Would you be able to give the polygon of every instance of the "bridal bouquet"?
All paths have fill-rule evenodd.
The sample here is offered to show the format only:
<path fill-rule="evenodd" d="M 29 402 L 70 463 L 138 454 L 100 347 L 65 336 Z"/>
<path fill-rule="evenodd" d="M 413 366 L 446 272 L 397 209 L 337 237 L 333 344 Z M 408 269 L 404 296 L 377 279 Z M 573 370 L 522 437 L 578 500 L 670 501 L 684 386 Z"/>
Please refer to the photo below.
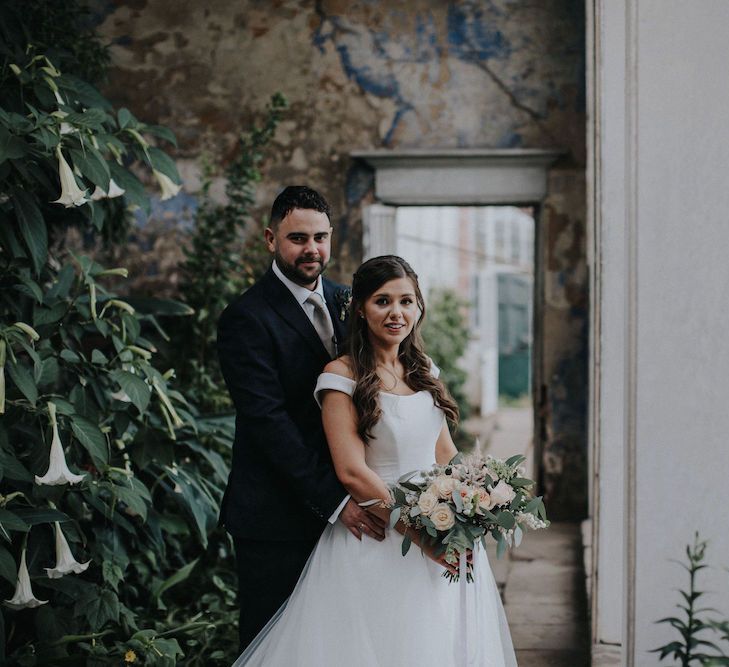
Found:
<path fill-rule="evenodd" d="M 394 500 L 391 517 L 393 527 L 399 519 L 406 525 L 425 532 L 432 544 L 437 544 L 449 563 L 457 565 L 461 555 L 474 548 L 479 540 L 486 546 L 486 536 L 490 533 L 497 542 L 497 556 L 501 557 L 508 545 L 519 545 L 526 529 L 543 529 L 549 525 L 541 496 L 535 497 L 528 491 L 535 485 L 533 481 L 522 476 L 525 456 L 517 455 L 504 460 L 491 457 L 462 457 L 458 455 L 448 465 L 435 465 L 429 470 L 412 472 L 400 478 L 391 490 Z M 402 545 L 403 556 L 409 551 L 411 539 L 405 535 Z M 458 576 L 445 571 L 444 575 L 454 581 Z M 468 571 L 467 580 L 472 581 L 472 574 Z"/>

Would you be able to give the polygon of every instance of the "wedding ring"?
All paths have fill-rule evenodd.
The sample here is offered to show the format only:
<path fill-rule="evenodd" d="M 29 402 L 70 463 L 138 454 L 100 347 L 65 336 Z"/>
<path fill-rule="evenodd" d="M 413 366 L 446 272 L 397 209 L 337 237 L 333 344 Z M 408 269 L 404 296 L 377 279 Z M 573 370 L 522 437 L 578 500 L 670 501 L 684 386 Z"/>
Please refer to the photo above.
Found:
<path fill-rule="evenodd" d="M 360 531 L 364 532 L 365 525 L 364 523 L 360 523 L 359 525 Z"/>

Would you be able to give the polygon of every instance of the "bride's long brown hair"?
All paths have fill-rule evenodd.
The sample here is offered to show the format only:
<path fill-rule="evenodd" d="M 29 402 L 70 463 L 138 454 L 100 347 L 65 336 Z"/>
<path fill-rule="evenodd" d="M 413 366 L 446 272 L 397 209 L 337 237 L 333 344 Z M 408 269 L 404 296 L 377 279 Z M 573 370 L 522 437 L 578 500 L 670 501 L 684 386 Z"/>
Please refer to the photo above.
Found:
<path fill-rule="evenodd" d="M 347 347 L 356 387 L 352 396 L 358 419 L 358 433 L 366 444 L 372 437 L 372 430 L 381 417 L 379 393 L 382 389 L 377 371 L 375 355 L 369 337 L 366 319 L 359 316 L 368 298 L 387 282 L 399 278 L 409 278 L 413 285 L 420 316 L 409 335 L 401 342 L 398 357 L 405 370 L 405 384 L 415 392 L 426 390 L 432 395 L 435 405 L 442 409 L 448 419 L 455 423 L 459 418 L 458 406 L 443 384 L 432 375 L 430 359 L 425 354 L 420 330 L 425 314 L 425 304 L 418 283 L 417 275 L 405 260 L 392 254 L 373 258 L 362 264 L 352 278 L 352 300 L 350 308 L 350 329 Z"/>

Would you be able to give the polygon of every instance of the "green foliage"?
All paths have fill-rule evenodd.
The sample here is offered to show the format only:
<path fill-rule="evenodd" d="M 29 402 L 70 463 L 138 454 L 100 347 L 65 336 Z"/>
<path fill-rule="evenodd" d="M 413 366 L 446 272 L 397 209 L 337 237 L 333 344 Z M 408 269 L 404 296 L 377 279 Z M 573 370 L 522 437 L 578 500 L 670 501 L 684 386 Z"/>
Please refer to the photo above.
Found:
<path fill-rule="evenodd" d="M 246 243 L 240 242 L 250 221 L 250 213 L 255 201 L 255 186 L 261 180 L 260 166 L 267 146 L 287 105 L 286 99 L 280 94 L 275 94 L 267 107 L 263 124 L 240 136 L 237 156 L 225 169 L 227 205 L 216 204 L 210 196 L 211 169 L 207 168 L 202 195 L 189 248 L 185 252 L 186 258 L 180 292 L 184 300 L 196 313 L 190 328 L 174 338 L 173 351 L 180 376 L 202 409 L 216 411 L 230 407 L 229 398 L 224 386 L 215 349 L 217 321 L 223 309 L 234 297 L 256 281 L 267 268 L 270 257 L 259 234 L 249 234 Z"/>
<path fill-rule="evenodd" d="M 704 591 L 697 590 L 697 574 L 708 566 L 703 563 L 708 542 L 699 539 L 699 533 L 695 533 L 694 545 L 687 545 L 686 550 L 687 564 L 675 561 L 689 573 L 689 591 L 679 590 L 683 602 L 677 605 L 680 612 L 679 616 L 673 616 L 660 619 L 657 623 L 667 623 L 677 631 L 679 638 L 651 651 L 660 654 L 661 661 L 670 656 L 679 661 L 682 667 L 687 667 L 693 664 L 717 666 L 722 665 L 729 665 L 729 656 L 723 653 L 716 643 L 704 638 L 707 631 L 717 632 L 724 641 L 729 640 L 729 621 L 709 620 L 705 614 L 717 611 L 712 608 L 697 606 L 699 599 L 705 595 Z M 706 649 L 711 649 L 715 653 L 708 654 Z"/>
<path fill-rule="evenodd" d="M 175 144 L 168 129 L 142 123 L 124 108 L 117 112 L 84 78 L 104 63 L 103 52 L 88 31 L 59 36 L 80 15 L 79 4 L 29 2 L 22 16 L 11 2 L 0 7 L 4 38 L 0 71 L 0 596 L 15 603 L 3 606 L 0 618 L 0 663 L 13 665 L 118 664 L 125 659 L 148 665 L 172 665 L 183 656 L 189 665 L 227 664 L 236 647 L 234 584 L 229 539 L 216 529 L 218 509 L 227 477 L 232 428 L 230 419 L 204 419 L 181 391 L 173 370 L 159 365 L 157 348 L 167 337 L 155 314 L 172 311 L 189 321 L 190 307 L 165 301 L 134 307 L 111 291 L 109 282 L 127 276 L 124 268 L 106 269 L 85 256 L 71 256 L 62 247 L 63 232 L 70 226 L 111 238 L 131 206 L 149 207 L 147 193 L 130 166 L 151 168 L 174 182 L 180 182 L 173 160 L 151 142 L 153 138 Z M 90 564 L 86 570 L 50 579 L 43 568 L 59 568 L 54 524 L 61 530 L 76 561 Z M 13 592 L 26 562 L 36 602 Z M 40 47 L 58 37 L 54 58 Z M 112 180 L 126 191 L 113 199 Z M 88 197 L 96 188 L 109 194 L 92 200 Z"/>
<path fill-rule="evenodd" d="M 467 376 L 466 372 L 458 366 L 459 359 L 464 355 L 468 342 L 469 331 L 466 317 L 464 313 L 468 303 L 451 290 L 434 290 L 429 301 L 426 319 L 423 329 L 423 337 L 427 352 L 441 371 L 440 377 L 459 406 L 461 421 L 470 415 L 470 408 L 464 388 Z M 471 447 L 472 439 L 460 429 L 453 435 L 459 449 Z"/>

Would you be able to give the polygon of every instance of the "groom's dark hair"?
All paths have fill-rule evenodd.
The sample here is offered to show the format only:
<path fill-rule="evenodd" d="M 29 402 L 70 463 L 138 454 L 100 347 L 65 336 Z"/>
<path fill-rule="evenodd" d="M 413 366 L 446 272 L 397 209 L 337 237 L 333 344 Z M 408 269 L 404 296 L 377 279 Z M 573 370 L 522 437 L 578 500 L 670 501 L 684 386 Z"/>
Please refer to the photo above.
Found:
<path fill-rule="evenodd" d="M 314 190 L 306 186 L 288 186 L 277 196 L 272 206 L 269 225 L 274 230 L 278 227 L 279 223 L 294 209 L 309 209 L 325 213 L 329 219 L 330 215 L 330 208 L 328 203 L 324 197 Z"/>

